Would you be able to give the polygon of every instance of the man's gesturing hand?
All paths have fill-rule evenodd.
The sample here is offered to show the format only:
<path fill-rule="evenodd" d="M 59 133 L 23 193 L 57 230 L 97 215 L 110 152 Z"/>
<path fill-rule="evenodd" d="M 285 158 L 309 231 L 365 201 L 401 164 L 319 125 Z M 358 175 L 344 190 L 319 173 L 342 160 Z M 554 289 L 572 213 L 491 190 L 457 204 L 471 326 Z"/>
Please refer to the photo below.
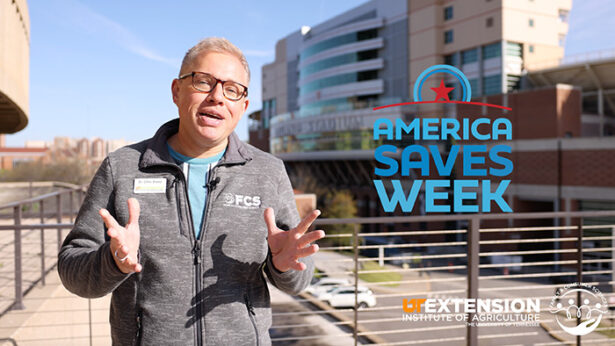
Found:
<path fill-rule="evenodd" d="M 305 257 L 313 254 L 318 251 L 318 245 L 314 244 L 308 247 L 310 243 L 322 238 L 326 235 L 323 230 L 319 230 L 307 233 L 306 232 L 310 226 L 316 219 L 320 215 L 320 211 L 314 210 L 309 214 L 294 228 L 288 231 L 283 231 L 277 227 L 275 220 L 274 212 L 272 208 L 266 208 L 264 215 L 268 230 L 268 244 L 272 254 L 272 261 L 276 269 L 282 272 L 288 271 L 289 269 L 306 270 L 306 265 L 298 261 L 299 258 Z"/>
<path fill-rule="evenodd" d="M 110 250 L 117 266 L 123 273 L 140 272 L 143 268 L 138 262 L 137 256 L 140 240 L 140 232 L 138 223 L 140 212 L 140 206 L 138 200 L 134 198 L 131 198 L 127 201 L 129 213 L 129 220 L 125 227 L 120 226 L 107 209 L 101 209 L 99 212 L 108 229 L 107 233 L 110 238 Z"/>

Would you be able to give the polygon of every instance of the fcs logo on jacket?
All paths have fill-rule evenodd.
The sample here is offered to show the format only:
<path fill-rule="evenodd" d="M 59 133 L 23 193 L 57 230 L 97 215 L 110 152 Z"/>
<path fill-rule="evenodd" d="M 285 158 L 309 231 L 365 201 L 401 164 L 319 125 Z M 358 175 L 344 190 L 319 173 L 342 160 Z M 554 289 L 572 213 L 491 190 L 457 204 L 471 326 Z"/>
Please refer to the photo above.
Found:
<path fill-rule="evenodd" d="M 261 202 L 260 196 L 250 196 L 237 194 L 225 193 L 223 197 L 224 201 L 224 206 L 229 207 L 235 207 L 245 209 L 255 209 L 260 208 Z"/>

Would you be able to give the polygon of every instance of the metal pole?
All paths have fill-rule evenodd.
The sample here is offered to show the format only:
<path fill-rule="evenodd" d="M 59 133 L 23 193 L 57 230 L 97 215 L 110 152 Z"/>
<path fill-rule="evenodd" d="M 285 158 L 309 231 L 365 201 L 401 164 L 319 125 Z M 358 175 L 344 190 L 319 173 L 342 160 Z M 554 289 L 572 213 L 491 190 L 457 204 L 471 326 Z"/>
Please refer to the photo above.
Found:
<path fill-rule="evenodd" d="M 57 223 L 60 224 L 62 223 L 62 203 L 61 194 L 56 195 L 56 202 L 57 206 L 56 210 L 57 216 L 56 214 Z M 62 245 L 62 230 L 58 227 L 57 234 L 57 236 L 58 254 L 60 250 Z"/>
<path fill-rule="evenodd" d="M 73 223 L 74 219 L 74 206 L 73 201 L 74 203 L 73 192 L 75 191 L 71 190 L 69 194 L 69 205 L 70 207 L 69 212 L 70 222 Z"/>
<path fill-rule="evenodd" d="M 14 258 L 15 280 L 15 301 L 12 307 L 13 310 L 20 310 L 25 308 L 23 301 L 22 278 L 22 269 L 21 236 L 21 230 L 19 227 L 15 227 L 14 234 Z M 22 211 L 21 209 L 22 205 L 20 204 L 14 207 L 14 226 L 21 226 Z"/>
<path fill-rule="evenodd" d="M 357 346 L 358 344 L 358 272 L 359 268 L 358 261 L 358 239 L 359 225 L 355 223 L 354 228 L 353 236 L 354 266 L 355 291 L 354 314 L 353 321 L 354 331 L 353 329 L 354 345 Z"/>
<path fill-rule="evenodd" d="M 578 237 L 577 246 L 577 282 L 580 286 L 583 278 L 582 274 L 583 268 L 583 251 L 582 253 L 583 246 L 582 244 L 583 240 L 583 230 L 582 225 L 583 221 L 581 217 L 577 226 Z M 581 293 L 579 290 L 577 293 L 577 306 L 581 306 Z M 577 346 L 581 346 L 581 336 L 577 334 L 576 339 Z M 581 319 L 577 314 L 577 325 L 581 325 Z"/>
<path fill-rule="evenodd" d="M 92 316 L 91 303 L 91 299 L 88 299 L 88 313 L 89 331 L 89 345 L 92 346 L 93 344 L 92 324 Z"/>
<path fill-rule="evenodd" d="M 41 252 L 41 282 L 43 286 L 46 284 L 45 279 L 45 268 L 46 270 L 45 263 L 45 237 L 44 230 L 42 227 L 40 230 Z M 41 224 L 45 224 L 44 211 L 44 200 L 39 201 L 40 211 L 40 220 Z"/>
<path fill-rule="evenodd" d="M 473 217 L 469 220 L 469 224 L 467 236 L 467 253 L 468 257 L 467 262 L 467 297 L 470 299 L 478 299 L 479 258 L 480 220 L 478 217 Z M 471 325 L 475 313 L 468 313 L 467 338 L 467 346 L 478 346 L 478 327 Z"/>

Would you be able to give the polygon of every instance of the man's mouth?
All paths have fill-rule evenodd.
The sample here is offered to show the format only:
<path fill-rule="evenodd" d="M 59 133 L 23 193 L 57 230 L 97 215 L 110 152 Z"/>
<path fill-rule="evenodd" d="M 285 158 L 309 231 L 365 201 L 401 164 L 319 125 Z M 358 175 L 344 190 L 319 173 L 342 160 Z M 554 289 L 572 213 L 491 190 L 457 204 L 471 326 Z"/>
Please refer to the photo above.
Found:
<path fill-rule="evenodd" d="M 202 116 L 219 120 L 223 120 L 224 118 L 216 114 L 204 112 L 201 112 L 197 113 L 201 116 Z"/>

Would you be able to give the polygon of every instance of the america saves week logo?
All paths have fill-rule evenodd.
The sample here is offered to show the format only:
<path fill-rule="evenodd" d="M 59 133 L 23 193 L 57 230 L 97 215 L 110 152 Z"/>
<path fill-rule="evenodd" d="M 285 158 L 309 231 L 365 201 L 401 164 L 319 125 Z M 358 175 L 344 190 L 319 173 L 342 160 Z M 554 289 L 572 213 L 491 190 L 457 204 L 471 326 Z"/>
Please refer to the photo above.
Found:
<path fill-rule="evenodd" d="M 424 190 L 424 208 L 426 213 L 460 213 L 491 212 L 494 202 L 502 212 L 513 212 L 503 196 L 511 181 L 504 178 L 512 173 L 511 145 L 500 143 L 512 140 L 512 124 L 509 118 L 485 115 L 474 116 L 483 113 L 484 109 L 512 111 L 510 107 L 471 101 L 472 91 L 470 82 L 460 70 L 451 65 L 433 65 L 419 75 L 413 90 L 414 102 L 400 103 L 373 108 L 374 111 L 394 107 L 431 104 L 445 104 L 474 106 L 471 116 L 464 117 L 457 114 L 445 114 L 435 117 L 423 117 L 416 113 L 412 120 L 381 118 L 376 120 L 373 127 L 373 140 L 387 143 L 376 147 L 374 158 L 379 164 L 375 169 L 375 175 L 382 177 L 373 181 L 383 208 L 387 212 L 393 212 L 399 204 L 403 212 L 410 212 L 417 206 L 421 190 Z M 449 94 L 456 88 L 446 87 L 442 78 L 439 87 L 430 88 L 436 95 L 433 101 L 423 101 L 421 94 L 425 81 L 438 72 L 453 76 L 461 87 L 460 100 L 451 100 Z M 412 179 L 412 184 L 403 186 L 401 179 L 391 179 L 395 174 Z M 401 148 L 391 143 L 403 141 L 416 143 Z M 459 160 L 462 165 L 455 171 L 455 164 Z M 443 143 L 448 143 L 448 150 L 441 149 Z M 481 191 L 482 199 L 477 200 L 477 191 Z M 500 181 L 492 181 L 491 177 L 497 177 Z"/>

